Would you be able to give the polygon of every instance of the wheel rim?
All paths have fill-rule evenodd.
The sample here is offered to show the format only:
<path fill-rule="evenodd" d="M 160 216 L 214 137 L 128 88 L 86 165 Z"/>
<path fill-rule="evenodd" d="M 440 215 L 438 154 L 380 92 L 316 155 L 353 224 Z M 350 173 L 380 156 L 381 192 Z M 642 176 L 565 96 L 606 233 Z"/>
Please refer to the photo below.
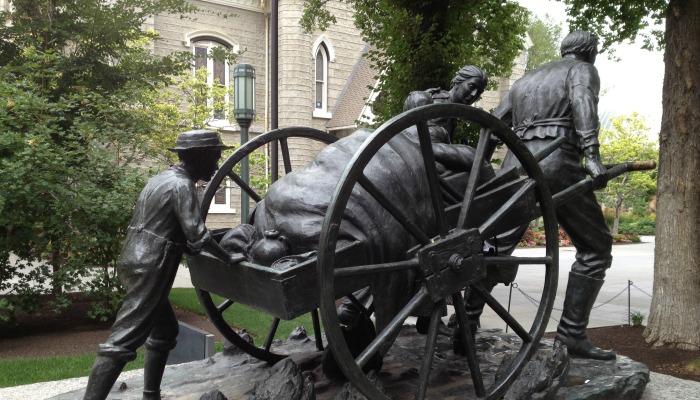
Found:
<path fill-rule="evenodd" d="M 403 322 L 420 303 L 430 296 L 424 289 L 419 291 L 377 337 L 364 353 L 356 359 L 352 356 L 343 337 L 335 309 L 334 281 L 345 276 L 333 269 L 335 246 L 344 211 L 355 183 L 368 180 L 363 176 L 363 170 L 380 149 L 392 138 L 404 130 L 414 125 L 418 127 L 422 153 L 427 174 L 437 180 L 426 121 L 440 117 L 456 118 L 473 122 L 491 130 L 516 156 L 530 178 L 544 221 L 545 233 L 550 237 L 556 237 L 557 225 L 550 193 L 536 161 L 522 143 L 507 126 L 488 113 L 472 107 L 453 104 L 440 104 L 417 108 L 393 118 L 378 129 L 366 140 L 345 169 L 333 195 L 324 223 L 319 245 L 318 269 L 321 309 L 325 331 L 329 344 L 344 373 L 366 397 L 373 399 L 388 399 L 367 378 L 360 367 L 398 332 Z M 495 399 L 502 396 L 534 352 L 545 330 L 556 294 L 556 286 L 558 275 L 558 243 L 549 240 L 546 247 L 546 255 L 535 260 L 526 260 L 520 257 L 498 258 L 499 262 L 537 263 L 545 266 L 545 276 L 540 306 L 531 328 L 527 331 L 503 309 L 497 311 L 504 313 L 501 317 L 524 338 L 523 344 L 511 365 L 497 382 L 488 388 L 484 387 L 476 358 L 476 351 L 469 335 L 461 335 L 468 348 L 468 361 L 477 396 Z M 472 168 L 461 209 L 456 232 L 465 230 L 479 179 L 479 168 Z M 438 243 L 450 235 L 439 192 L 433 185 L 430 189 L 436 216 Z M 437 305 L 435 301 L 430 327 L 426 340 L 426 359 L 431 359 L 434 352 L 437 328 Z M 419 380 L 416 398 L 421 399 L 425 397 L 430 360 L 423 364 Z M 455 292 L 453 298 L 459 323 L 465 333 L 466 316 L 461 295 Z M 424 248 L 431 241 L 426 233 L 415 232 L 410 223 L 401 223 Z M 488 133 L 482 132 L 476 151 L 475 160 L 484 154 Z M 492 230 L 498 223 L 498 218 L 491 218 L 478 228 L 485 231 Z M 497 306 L 495 300 L 487 293 L 479 293 L 492 308 Z M 404 262 L 407 268 L 419 268 L 420 262 L 414 258 Z M 504 216 L 506 211 L 499 209 L 500 217 Z M 485 258 L 484 265 L 489 265 L 489 260 Z"/>
<path fill-rule="evenodd" d="M 287 139 L 294 138 L 306 138 L 327 144 L 337 141 L 336 137 L 316 129 L 299 127 L 293 127 L 274 130 L 261 135 L 246 143 L 230 155 L 221 165 L 206 187 L 204 193 L 201 204 L 202 218 L 206 221 L 210 204 L 216 192 L 226 180 L 226 178 L 230 178 L 241 185 L 240 179 L 233 171 L 234 167 L 249 154 L 275 140 L 279 140 L 281 145 L 281 154 L 283 158 L 285 173 L 290 173 L 292 169 Z M 199 300 L 213 324 L 227 340 L 248 354 L 256 358 L 273 364 L 287 356 L 271 350 L 272 341 L 276 332 L 279 322 L 279 318 L 274 318 L 269 328 L 265 342 L 261 348 L 244 340 L 224 319 L 223 313 L 235 303 L 231 300 L 226 300 L 219 305 L 215 304 L 212 294 L 205 290 L 195 288 Z M 318 310 L 312 311 L 318 349 L 323 349 L 323 344 L 319 343 L 320 333 L 320 325 L 318 321 Z M 245 189 L 252 200 L 257 203 L 263 198 L 249 186 Z"/>

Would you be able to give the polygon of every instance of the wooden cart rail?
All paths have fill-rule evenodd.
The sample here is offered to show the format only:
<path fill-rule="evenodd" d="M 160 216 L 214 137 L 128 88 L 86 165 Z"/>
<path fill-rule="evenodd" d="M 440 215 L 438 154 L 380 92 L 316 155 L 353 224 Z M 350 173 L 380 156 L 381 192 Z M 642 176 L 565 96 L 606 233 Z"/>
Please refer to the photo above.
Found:
<path fill-rule="evenodd" d="M 205 252 L 187 258 L 192 282 L 195 287 L 238 303 L 244 304 L 283 320 L 291 320 L 319 308 L 318 282 L 315 256 L 295 264 L 288 264 L 288 268 L 280 269 L 260 265 L 245 261 L 233 266 L 224 263 L 210 254 Z M 356 242 L 338 249 L 337 268 L 343 268 L 364 263 L 359 258 L 361 242 Z M 369 277 L 358 276 L 341 281 L 336 286 L 336 291 L 340 294 L 350 293 L 367 285 Z"/>

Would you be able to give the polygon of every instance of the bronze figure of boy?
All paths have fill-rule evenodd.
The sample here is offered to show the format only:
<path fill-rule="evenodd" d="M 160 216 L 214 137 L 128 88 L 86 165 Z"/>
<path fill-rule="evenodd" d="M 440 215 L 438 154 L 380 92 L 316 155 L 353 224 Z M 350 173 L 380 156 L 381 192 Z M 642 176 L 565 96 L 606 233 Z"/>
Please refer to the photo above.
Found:
<path fill-rule="evenodd" d="M 180 133 L 175 148 L 168 149 L 178 154 L 180 162 L 150 179 L 141 193 L 135 206 L 122 251 L 117 262 L 118 274 L 127 292 L 107 340 L 99 346 L 98 354 L 91 371 L 84 399 L 95 400 L 105 399 L 126 363 L 136 358 L 136 349 L 146 344 L 143 400 L 160 399 L 160 386 L 169 351 L 175 347 L 178 333 L 178 323 L 168 299 L 169 293 L 184 252 L 195 254 L 205 249 L 232 265 L 236 260 L 222 249 L 212 237 L 201 218 L 199 201 L 195 189 L 195 183 L 199 180 L 208 181 L 217 169 L 222 150 L 227 148 L 216 131 L 196 130 Z"/>

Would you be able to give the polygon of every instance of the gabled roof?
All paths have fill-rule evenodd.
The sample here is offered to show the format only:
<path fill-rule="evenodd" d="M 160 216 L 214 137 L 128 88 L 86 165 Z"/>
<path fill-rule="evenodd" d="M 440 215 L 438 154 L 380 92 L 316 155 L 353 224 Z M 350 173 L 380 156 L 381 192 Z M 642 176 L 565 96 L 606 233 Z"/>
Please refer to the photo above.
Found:
<path fill-rule="evenodd" d="M 355 126 L 360 118 L 366 103 L 369 98 L 373 88 L 376 84 L 376 73 L 371 66 L 371 62 L 366 55 L 370 46 L 366 45 L 362 53 L 354 67 L 348 80 L 339 97 L 332 112 L 332 117 L 326 124 L 326 128 L 330 131 Z"/>

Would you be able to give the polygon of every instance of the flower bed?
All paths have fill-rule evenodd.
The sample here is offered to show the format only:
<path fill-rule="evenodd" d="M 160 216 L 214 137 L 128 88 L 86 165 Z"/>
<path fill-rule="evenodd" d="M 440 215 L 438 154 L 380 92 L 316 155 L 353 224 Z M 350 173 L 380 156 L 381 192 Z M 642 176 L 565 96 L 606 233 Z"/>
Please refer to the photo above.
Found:
<path fill-rule="evenodd" d="M 546 236 L 540 228 L 534 229 L 529 226 L 519 244 L 519 247 L 531 247 L 546 246 Z M 613 235 L 613 244 L 634 243 L 639 243 L 640 239 L 639 235 L 633 234 L 620 234 L 616 235 Z M 560 226 L 558 236 L 560 247 L 573 246 L 571 240 Z"/>

